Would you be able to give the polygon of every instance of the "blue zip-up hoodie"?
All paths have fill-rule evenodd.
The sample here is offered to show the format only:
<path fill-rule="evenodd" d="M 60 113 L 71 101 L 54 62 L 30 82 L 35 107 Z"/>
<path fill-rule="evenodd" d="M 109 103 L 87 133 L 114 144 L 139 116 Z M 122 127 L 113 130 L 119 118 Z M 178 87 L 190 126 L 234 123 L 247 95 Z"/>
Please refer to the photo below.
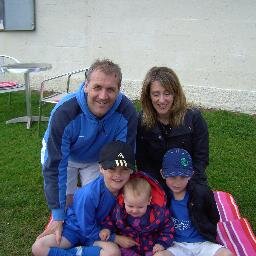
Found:
<path fill-rule="evenodd" d="M 49 208 L 52 210 L 53 220 L 62 220 L 65 218 L 66 190 L 68 160 L 80 163 L 98 162 L 99 152 L 102 146 L 109 142 L 117 140 L 126 142 L 135 148 L 137 121 L 137 114 L 134 105 L 126 96 L 121 93 L 118 94 L 117 98 L 112 107 L 101 119 L 92 114 L 87 105 L 87 95 L 84 91 L 84 82 L 77 92 L 70 94 L 58 103 L 52 111 L 47 129 L 42 142 L 43 145 L 41 155 L 42 168 L 44 179 L 44 189 Z"/>
<path fill-rule="evenodd" d="M 75 191 L 73 203 L 67 210 L 67 216 L 64 223 L 63 229 L 67 228 L 77 233 L 76 237 L 79 237 L 78 243 L 82 243 L 82 245 L 92 245 L 94 241 L 100 240 L 99 235 L 101 228 L 101 224 L 102 222 L 110 212 L 116 203 L 116 197 L 110 192 L 106 186 L 104 180 L 104 178 L 101 174 L 100 176 L 86 185 L 79 189 Z M 113 239 L 113 236 L 110 237 Z M 77 244 L 73 245 L 76 246 Z"/>

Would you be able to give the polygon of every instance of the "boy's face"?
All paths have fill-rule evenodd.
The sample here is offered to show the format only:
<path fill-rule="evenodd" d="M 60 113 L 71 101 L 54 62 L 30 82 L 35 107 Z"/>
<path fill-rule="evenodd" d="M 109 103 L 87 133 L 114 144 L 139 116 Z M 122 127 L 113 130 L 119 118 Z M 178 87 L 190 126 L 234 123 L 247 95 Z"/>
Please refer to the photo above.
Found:
<path fill-rule="evenodd" d="M 166 183 L 167 185 L 174 194 L 178 194 L 183 192 L 187 190 L 186 189 L 188 182 L 190 179 L 190 177 L 178 176 L 172 176 L 167 178 L 166 179 Z"/>
<path fill-rule="evenodd" d="M 100 165 L 100 171 L 104 177 L 104 181 L 106 186 L 109 190 L 109 191 L 115 195 L 116 195 L 119 193 L 120 189 L 122 189 L 125 184 L 129 179 L 130 176 L 132 172 L 132 170 L 125 167 L 117 167 L 110 169 L 103 169 Z"/>
<path fill-rule="evenodd" d="M 147 211 L 147 207 L 150 203 L 151 197 L 150 197 L 146 195 L 141 195 L 136 197 L 131 193 L 127 192 L 124 196 L 124 201 L 126 212 L 130 215 L 134 217 L 139 217 L 143 216 L 146 212 Z"/>

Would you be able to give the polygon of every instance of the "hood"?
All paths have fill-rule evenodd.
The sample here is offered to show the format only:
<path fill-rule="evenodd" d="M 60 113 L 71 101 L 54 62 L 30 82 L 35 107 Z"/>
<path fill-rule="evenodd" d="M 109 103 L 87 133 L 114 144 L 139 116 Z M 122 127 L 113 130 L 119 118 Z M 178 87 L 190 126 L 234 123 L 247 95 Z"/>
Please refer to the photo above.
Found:
<path fill-rule="evenodd" d="M 116 100 L 113 105 L 104 116 L 104 117 L 100 119 L 91 112 L 88 106 L 87 101 L 87 93 L 84 92 L 85 82 L 83 82 L 80 87 L 78 91 L 76 93 L 76 97 L 79 105 L 83 112 L 87 117 L 88 118 L 94 120 L 98 122 L 104 122 L 104 120 L 108 119 L 116 110 L 118 107 L 121 101 L 123 96 L 122 93 L 118 92 L 120 93 L 118 94 Z"/>

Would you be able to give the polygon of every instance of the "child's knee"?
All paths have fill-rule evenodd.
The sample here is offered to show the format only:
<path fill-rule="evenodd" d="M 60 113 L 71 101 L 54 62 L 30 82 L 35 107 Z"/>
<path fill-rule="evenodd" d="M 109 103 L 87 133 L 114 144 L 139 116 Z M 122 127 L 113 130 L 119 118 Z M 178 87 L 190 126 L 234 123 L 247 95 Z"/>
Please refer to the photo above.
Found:
<path fill-rule="evenodd" d="M 173 256 L 173 254 L 172 254 L 167 250 L 163 250 L 165 251 L 160 251 L 154 254 L 154 256 Z"/>
<path fill-rule="evenodd" d="M 121 253 L 119 247 L 115 244 L 111 242 L 108 242 L 108 243 L 107 247 L 103 248 L 100 252 L 100 256 L 121 256 Z"/>
<path fill-rule="evenodd" d="M 222 248 L 218 250 L 214 256 L 234 256 L 234 255 L 229 249 L 225 248 Z"/>
<path fill-rule="evenodd" d="M 108 251 L 108 255 L 111 256 L 121 256 L 121 254 L 120 250 L 117 245 L 113 244 L 114 245 L 110 247 Z"/>
<path fill-rule="evenodd" d="M 43 241 L 43 239 L 37 239 L 32 246 L 32 255 L 37 256 L 42 256 L 46 255 L 45 248 Z"/>
<path fill-rule="evenodd" d="M 35 256 L 47 256 L 49 252 L 50 247 L 53 247 L 57 246 L 55 238 L 55 235 L 48 235 L 43 237 L 42 237 L 36 240 L 32 246 L 32 254 Z"/>
<path fill-rule="evenodd" d="M 37 253 L 36 245 L 36 241 L 32 246 L 31 248 L 32 254 L 33 256 L 37 256 L 36 252 Z"/>
<path fill-rule="evenodd" d="M 121 256 L 121 252 L 119 248 L 116 244 L 113 244 L 113 247 L 111 247 L 111 252 L 110 250 L 111 254 L 109 255 L 114 256 Z"/>

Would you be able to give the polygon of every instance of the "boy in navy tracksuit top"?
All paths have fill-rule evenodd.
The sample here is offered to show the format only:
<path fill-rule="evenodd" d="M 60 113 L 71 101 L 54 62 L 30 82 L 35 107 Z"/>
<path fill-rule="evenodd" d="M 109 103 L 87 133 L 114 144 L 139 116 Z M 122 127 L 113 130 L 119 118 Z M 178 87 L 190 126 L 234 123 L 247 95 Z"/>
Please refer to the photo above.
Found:
<path fill-rule="evenodd" d="M 129 179 L 130 175 L 134 169 L 135 163 L 133 149 L 127 144 L 120 141 L 116 141 L 108 144 L 103 147 L 100 153 L 99 159 L 101 176 L 85 186 L 77 190 L 74 196 L 74 200 L 72 206 L 67 209 L 67 216 L 64 222 L 61 243 L 57 245 L 55 234 L 48 235 L 36 240 L 31 250 L 35 256 L 56 256 L 60 255 L 64 256 L 84 256 L 115 255 L 119 256 L 120 252 L 117 246 L 113 243 L 100 241 L 99 234 L 101 223 L 109 213 L 116 203 L 116 198 L 120 190 Z"/>

